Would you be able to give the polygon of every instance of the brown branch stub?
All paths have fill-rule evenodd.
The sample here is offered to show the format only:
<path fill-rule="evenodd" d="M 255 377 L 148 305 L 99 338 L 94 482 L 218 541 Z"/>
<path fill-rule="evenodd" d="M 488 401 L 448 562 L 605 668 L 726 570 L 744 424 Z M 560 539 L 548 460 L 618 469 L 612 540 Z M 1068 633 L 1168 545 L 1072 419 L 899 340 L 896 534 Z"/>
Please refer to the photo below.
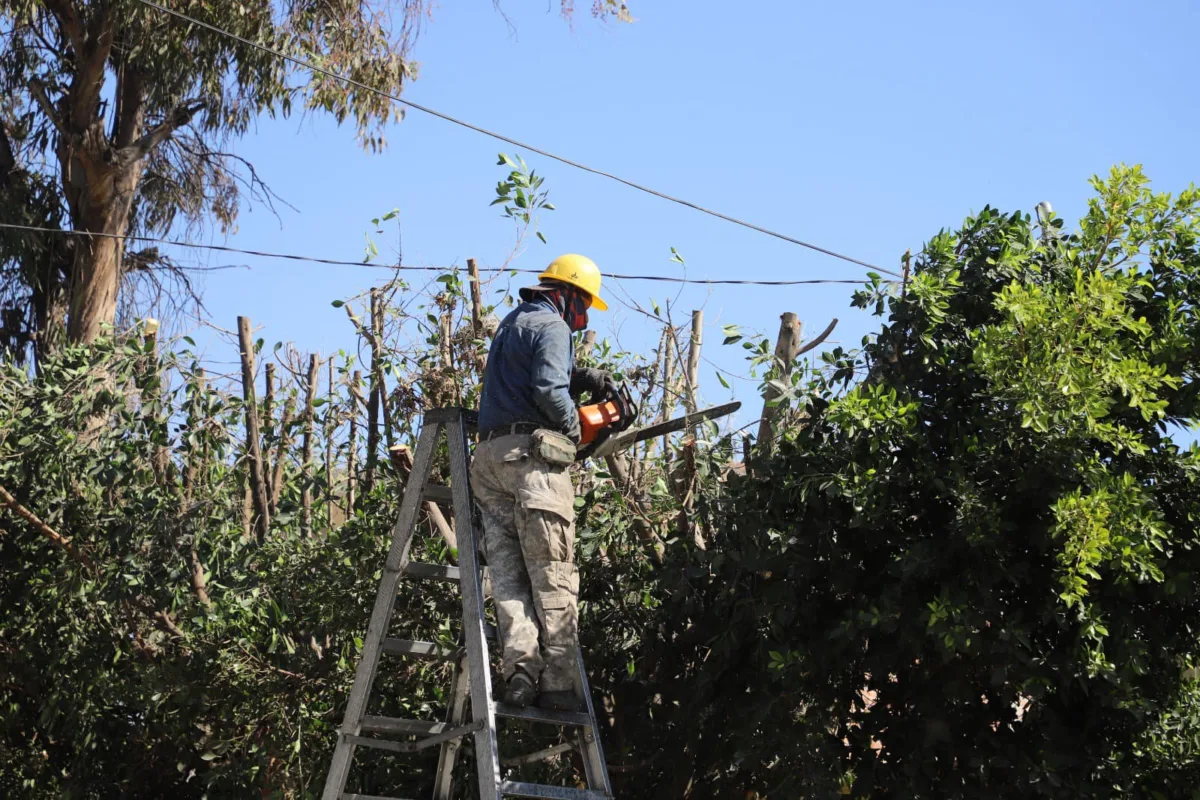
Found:
<path fill-rule="evenodd" d="M 35 514 L 17 501 L 4 487 L 0 485 L 0 503 L 11 510 L 18 516 L 22 518 L 56 546 L 67 552 L 72 558 L 92 569 L 93 564 L 86 554 L 75 546 L 70 539 L 60 534 L 44 522 Z"/>
<path fill-rule="evenodd" d="M 784 394 L 777 386 L 786 383 L 790 378 L 794 362 L 799 352 L 802 327 L 797 315 L 791 312 L 785 312 L 781 317 L 781 324 L 774 353 L 775 367 L 772 371 L 776 377 L 768 382 L 764 395 L 764 403 L 759 430 L 758 439 L 760 454 L 765 457 L 769 455 L 772 449 L 773 423 L 781 412 L 775 401 Z"/>
<path fill-rule="evenodd" d="M 166 611 L 160 610 L 153 613 L 153 618 L 158 627 L 163 630 L 178 638 L 183 639 L 187 638 L 186 634 L 181 630 Z"/>
<path fill-rule="evenodd" d="M 242 370 L 242 384 L 246 426 L 247 454 L 249 458 L 249 473 L 251 497 L 256 515 L 255 524 L 259 544 L 265 541 L 270 525 L 270 507 L 261 446 L 261 438 L 255 384 L 255 350 L 249 318 L 238 316 L 238 330 Z"/>
<path fill-rule="evenodd" d="M 478 267 L 474 258 L 467 259 L 472 307 L 472 334 L 473 340 L 482 340 L 485 334 L 483 320 L 482 289 Z M 482 379 L 486 368 L 487 354 L 479 345 L 472 343 L 477 349 L 475 359 L 475 367 L 477 375 Z"/>
<path fill-rule="evenodd" d="M 315 423 L 314 409 L 318 385 L 318 373 L 320 360 L 316 354 L 311 354 L 309 360 L 303 420 L 303 454 L 301 479 L 303 483 L 301 500 L 302 510 L 301 528 L 303 535 L 312 537 L 312 505 L 313 497 L 311 483 L 313 479 L 312 470 Z"/>

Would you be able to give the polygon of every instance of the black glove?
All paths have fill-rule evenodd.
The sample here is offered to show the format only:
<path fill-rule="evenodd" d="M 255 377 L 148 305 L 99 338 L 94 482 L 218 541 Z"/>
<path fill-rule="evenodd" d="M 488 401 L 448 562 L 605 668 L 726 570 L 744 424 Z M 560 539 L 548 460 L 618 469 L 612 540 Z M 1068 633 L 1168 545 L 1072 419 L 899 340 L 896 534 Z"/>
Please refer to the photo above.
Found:
<path fill-rule="evenodd" d="M 594 368 L 577 368 L 572 371 L 569 393 L 572 398 L 577 399 L 585 393 L 589 394 L 593 402 L 600 402 L 618 389 L 610 371 Z"/>

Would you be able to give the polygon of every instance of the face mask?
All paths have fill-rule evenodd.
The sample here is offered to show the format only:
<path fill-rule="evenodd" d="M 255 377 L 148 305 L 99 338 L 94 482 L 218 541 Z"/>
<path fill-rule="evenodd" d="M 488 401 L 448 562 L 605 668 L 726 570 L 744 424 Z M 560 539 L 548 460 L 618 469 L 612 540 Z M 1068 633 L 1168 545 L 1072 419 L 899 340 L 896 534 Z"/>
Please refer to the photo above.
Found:
<path fill-rule="evenodd" d="M 558 311 L 572 332 L 578 332 L 586 329 L 588 324 L 588 309 L 590 305 L 590 299 L 584 292 L 557 288 L 550 291 L 543 291 L 542 296 L 549 301 Z M 523 290 L 521 296 L 524 300 L 533 300 L 533 294 Z"/>
<path fill-rule="evenodd" d="M 588 325 L 588 308 L 590 304 L 582 292 L 572 291 L 564 293 L 563 297 L 565 308 L 562 316 L 572 332 L 584 331 Z"/>

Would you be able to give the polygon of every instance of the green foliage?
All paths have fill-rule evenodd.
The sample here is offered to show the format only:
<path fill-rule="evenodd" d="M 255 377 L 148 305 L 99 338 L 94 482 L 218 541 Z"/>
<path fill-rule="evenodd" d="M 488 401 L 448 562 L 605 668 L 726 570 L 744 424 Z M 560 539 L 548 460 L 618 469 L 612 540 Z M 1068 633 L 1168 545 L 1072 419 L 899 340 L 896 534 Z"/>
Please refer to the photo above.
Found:
<path fill-rule="evenodd" d="M 988 208 L 928 242 L 903 288 L 873 276 L 854 301 L 882 317 L 880 331 L 856 350 L 835 348 L 784 386 L 768 340 L 730 325 L 723 334 L 780 395 L 782 435 L 771 458 L 752 459 L 752 477 L 732 475 L 733 443 L 710 426 L 650 457 L 650 442 L 632 454 L 629 482 L 617 486 L 605 463 L 577 467 L 583 642 L 619 797 L 1195 797 L 1200 780 L 1199 593 L 1200 448 L 1181 449 L 1170 437 L 1200 416 L 1199 194 L 1153 195 L 1138 169 L 1121 167 L 1102 182 L 1078 233 Z M 380 458 L 375 482 L 342 520 L 347 455 L 365 455 L 344 437 L 346 419 L 363 408 L 345 394 L 319 406 L 317 430 L 334 449 L 333 470 L 284 459 L 284 485 L 270 535 L 260 544 L 246 526 L 243 412 L 239 388 L 207 382 L 186 349 L 159 358 L 144 339 L 65 349 L 36 378 L 7 364 L 0 375 L 0 485 L 72 545 L 66 550 L 14 509 L 0 510 L 0 791 L 12 796 L 311 796 L 322 783 L 405 476 Z M 454 270 L 432 282 L 436 294 L 415 297 L 398 279 L 379 288 L 383 326 L 379 359 L 395 443 L 409 445 L 424 409 L 447 402 L 476 402 L 475 360 L 486 340 L 470 317 L 468 283 Z M 445 711 L 446 667 L 405 663 L 382 673 L 380 712 L 433 719 Z M 426 585 L 400 593 L 396 635 L 457 644 L 457 594 Z M 411 758 L 367 755 L 352 790 L 410 796 L 427 790 L 433 755 Z M 658 364 L 599 341 L 581 360 L 629 379 L 648 414 L 670 407 Z M 518 726 L 505 737 L 506 755 L 553 744 L 545 730 Z M 566 782 L 578 776 L 567 758 L 527 769 L 522 778 Z M 306 484 L 317 496 L 316 535 L 302 536 L 296 511 Z M 432 534 L 417 543 L 422 561 L 454 555 Z M 365 340 L 373 336 L 353 297 L 340 305 Z M 267 449 L 279 448 L 287 433 L 272 421 L 263 427 Z M 662 563 L 649 556 L 648 538 L 664 542 Z"/>
<path fill-rule="evenodd" d="M 661 611 L 679 663 L 688 664 L 690 705 L 659 727 L 663 741 L 684 740 L 668 757 L 716 798 L 751 789 L 770 797 L 829 796 L 843 786 L 855 797 L 1116 796 L 1195 797 L 1200 778 L 1194 666 L 1200 650 L 1196 632 L 1200 449 L 1179 447 L 1168 434 L 1198 421 L 1200 197 L 1192 188 L 1175 197 L 1150 192 L 1139 168 L 1119 167 L 1102 182 L 1078 233 L 1066 234 L 1057 220 L 1039 232 L 1027 215 L 984 210 L 926 244 L 907 287 L 888 287 L 875 277 L 854 301 L 884 317 L 880 332 L 856 352 L 834 351 L 801 388 L 802 409 L 771 460 L 754 466 L 767 480 L 742 480 L 721 505 L 724 524 L 703 555 L 704 572 L 671 595 Z"/>
<path fill-rule="evenodd" d="M 332 471 L 319 458 L 307 474 L 300 466 L 302 423 L 281 424 L 280 407 L 296 399 L 296 386 L 278 385 L 273 416 L 262 402 L 264 450 L 283 465 L 279 505 L 266 540 L 258 543 L 247 517 L 244 409 L 240 387 L 205 377 L 187 346 L 160 357 L 148 338 L 133 338 L 64 348 L 36 375 L 7 363 L 0 372 L 0 484 L 51 529 L 71 539 L 69 553 L 14 509 L 0 509 L 0 709 L 0 792 L 6 796 L 299 797 L 319 794 L 375 594 L 405 476 L 381 457 L 372 489 L 358 479 L 360 498 L 344 516 L 347 456 L 355 452 L 359 479 L 367 462 L 361 441 L 365 410 L 341 389 L 316 404 L 316 453 L 333 446 Z M 447 272 L 431 297 L 407 294 L 398 279 L 379 288 L 383 326 L 378 365 L 391 387 L 392 436 L 411 448 L 422 410 L 448 400 L 474 404 L 479 384 L 470 366 L 482 343 L 472 331 L 462 275 Z M 597 677 L 604 686 L 610 661 L 624 677 L 659 603 L 641 545 L 631 534 L 629 502 L 594 464 L 579 469 L 585 637 L 596 646 Z M 445 713 L 448 667 L 400 661 L 381 669 L 374 713 L 434 719 Z M 395 636 L 459 645 L 459 593 L 438 584 L 405 584 L 398 599 Z M 428 790 L 437 749 L 415 758 L 363 753 L 350 789 L 372 794 L 411 796 Z M 640 360 L 599 341 L 591 358 L 649 391 Z M 547 731 L 523 726 L 505 735 L 505 756 L 554 744 Z M 413 557 L 442 563 L 453 555 L 424 519 Z M 652 472 L 651 511 L 666 517 L 677 503 L 658 474 Z M 573 776 L 573 764 L 564 760 L 526 770 L 527 777 L 561 782 Z M 254 350 L 299 374 L 300 356 L 258 340 Z M 300 531 L 300 497 L 307 485 L 316 497 L 312 538 Z M 365 338 L 353 299 L 337 302 Z M 348 381 L 357 364 L 342 354 L 339 384 Z M 348 416 L 358 416 L 359 442 L 345 440 Z"/>
<path fill-rule="evenodd" d="M 535 171 L 530 169 L 519 155 L 514 158 L 500 152 L 497 164 L 501 166 L 509 166 L 511 170 L 506 178 L 498 182 L 496 189 L 496 196 L 491 205 L 501 204 L 505 217 L 517 223 L 522 231 L 533 228 L 539 240 L 546 244 L 546 236 L 537 227 L 537 212 L 555 210 L 555 206 L 548 201 L 549 192 L 544 187 L 544 177 L 537 175 Z"/>
<path fill-rule="evenodd" d="M 297 795 L 326 757 L 356 659 L 361 618 L 373 599 L 378 573 L 359 565 L 381 562 L 391 522 L 385 495 L 374 493 L 350 522 L 318 539 L 305 538 L 285 513 L 262 546 L 242 529 L 243 475 L 237 425 L 242 409 L 238 400 L 200 384 L 186 367 L 180 389 L 162 397 L 155 376 L 169 368 L 135 346 L 102 342 L 93 349 L 68 348 L 35 381 L 8 366 L 0 377 L 0 482 L 54 530 L 68 537 L 81 558 L 72 557 L 11 515 L 0 538 L 2 617 L 0 621 L 0 704 L 5 709 L 0 746 L 0 787 L 7 796 L 242 796 L 259 790 Z M 435 626 L 447 597 L 401 597 L 401 605 L 418 628 Z M 391 689 L 412 705 L 429 702 L 415 671 L 396 675 Z M 180 461 L 163 459 L 168 429 L 176 426 Z M 201 603 L 193 578 L 193 558 L 201 565 L 210 600 Z"/>

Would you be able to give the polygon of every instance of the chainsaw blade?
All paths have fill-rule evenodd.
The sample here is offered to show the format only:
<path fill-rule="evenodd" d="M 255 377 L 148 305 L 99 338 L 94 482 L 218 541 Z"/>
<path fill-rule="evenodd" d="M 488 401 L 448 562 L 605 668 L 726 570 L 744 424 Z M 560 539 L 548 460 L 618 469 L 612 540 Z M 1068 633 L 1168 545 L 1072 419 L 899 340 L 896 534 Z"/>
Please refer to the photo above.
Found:
<path fill-rule="evenodd" d="M 730 403 L 699 410 L 694 413 L 663 422 L 640 427 L 634 427 L 612 435 L 596 446 L 590 457 L 604 457 L 628 448 L 641 441 L 676 432 L 701 422 L 725 416 L 736 412 L 742 404 L 736 401 Z"/>

